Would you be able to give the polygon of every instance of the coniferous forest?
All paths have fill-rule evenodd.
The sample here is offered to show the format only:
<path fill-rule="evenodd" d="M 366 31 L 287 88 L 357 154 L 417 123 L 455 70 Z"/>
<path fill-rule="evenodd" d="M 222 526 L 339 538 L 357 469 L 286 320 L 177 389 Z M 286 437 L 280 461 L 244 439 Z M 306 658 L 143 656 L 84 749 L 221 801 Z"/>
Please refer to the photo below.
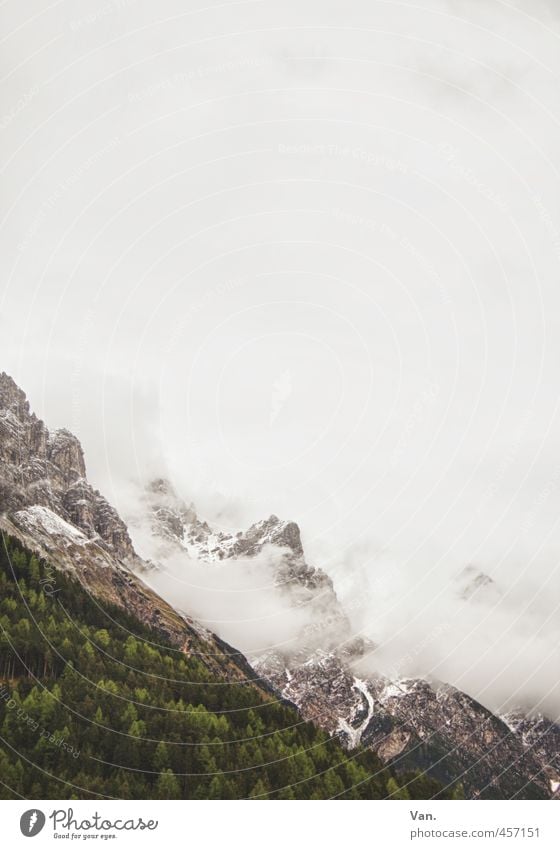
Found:
<path fill-rule="evenodd" d="M 74 578 L 42 562 L 13 539 L 4 536 L 0 551 L 0 793 L 2 798 L 236 799 L 241 798 L 307 799 L 448 798 L 461 795 L 461 787 L 444 789 L 437 781 L 421 773 L 393 773 L 371 751 L 346 752 L 338 742 L 302 719 L 293 708 L 248 682 L 233 684 L 210 673 L 200 658 L 178 651 L 133 617 L 118 608 L 101 607 Z"/>

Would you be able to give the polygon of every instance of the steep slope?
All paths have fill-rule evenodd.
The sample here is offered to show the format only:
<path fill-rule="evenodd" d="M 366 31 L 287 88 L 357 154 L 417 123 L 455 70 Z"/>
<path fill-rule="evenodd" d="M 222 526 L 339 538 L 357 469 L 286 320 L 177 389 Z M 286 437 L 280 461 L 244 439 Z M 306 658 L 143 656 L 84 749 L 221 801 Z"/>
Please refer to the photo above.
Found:
<path fill-rule="evenodd" d="M 544 772 L 549 781 L 554 798 L 560 798 L 560 725 L 557 718 L 555 722 L 538 712 L 529 715 L 520 710 L 509 712 L 501 718 L 516 735 L 521 737 L 526 747 L 531 749 L 544 767 Z"/>
<path fill-rule="evenodd" d="M 253 666 L 282 696 L 298 706 L 303 716 L 340 737 L 350 749 L 362 744 L 372 748 L 382 761 L 406 769 L 410 767 L 428 769 L 443 783 L 453 783 L 459 776 L 468 796 L 485 798 L 550 797 L 555 779 L 545 763 L 557 741 L 548 729 L 540 728 L 533 737 L 519 733 L 466 694 L 438 681 L 411 680 L 391 681 L 371 671 L 375 647 L 370 641 L 355 637 L 328 575 L 306 563 L 299 527 L 293 522 L 284 522 L 273 516 L 235 535 L 216 530 L 198 518 L 192 504 L 188 506 L 177 497 L 169 483 L 161 479 L 150 486 L 146 497 L 153 533 L 174 549 L 209 564 L 257 556 L 270 545 L 281 551 L 275 576 L 278 593 L 288 597 L 294 606 L 304 606 L 310 615 L 297 640 L 297 650 L 274 650 L 250 659 Z M 497 591 L 490 579 L 470 567 L 458 578 L 458 594 L 467 602 L 482 592 Z"/>
<path fill-rule="evenodd" d="M 0 511 L 12 514 L 33 506 L 43 506 L 81 530 L 89 540 L 124 562 L 135 557 L 127 527 L 112 507 L 87 481 L 83 451 L 77 438 L 65 429 L 50 432 L 42 421 L 31 412 L 25 394 L 8 375 L 0 372 Z"/>
<path fill-rule="evenodd" d="M 158 635 L 129 613 L 112 606 L 103 611 L 74 576 L 39 561 L 14 540 L 4 536 L 0 558 L 0 798 L 108 798 L 235 799 L 241 798 L 322 799 L 328 798 L 379 799 L 397 792 L 416 798 L 429 798 L 443 789 L 425 776 L 409 775 L 399 789 L 392 774 L 369 751 L 348 757 L 338 743 L 310 724 L 302 722 L 295 709 L 273 698 L 263 699 L 261 691 L 252 684 L 232 684 L 223 674 L 209 672 L 198 656 L 179 652 L 169 644 L 156 642 Z M 44 591 L 54 581 L 56 594 Z"/>
<path fill-rule="evenodd" d="M 363 735 L 362 741 L 373 748 L 384 761 L 397 763 L 400 758 L 404 764 L 410 759 L 418 766 L 429 765 L 430 772 L 445 784 L 454 779 L 462 782 L 472 796 L 483 798 L 538 798 L 543 791 L 551 795 L 537 750 L 511 731 L 503 721 L 466 694 L 448 685 L 420 680 L 407 679 L 394 683 L 378 683 L 372 687 L 375 706 L 379 705 L 383 711 L 374 710 L 372 718 Z M 392 726 L 389 731 L 386 724 L 389 717 Z"/>
<path fill-rule="evenodd" d="M 547 720 L 530 726 L 522 721 L 504 723 L 465 694 L 437 682 L 417 681 L 391 682 L 371 672 L 371 663 L 363 664 L 376 649 L 370 642 L 355 637 L 328 575 L 307 563 L 298 526 L 272 516 L 237 534 L 217 531 L 198 518 L 193 506 L 184 504 L 163 479 L 152 483 L 145 497 L 145 507 L 163 564 L 170 550 L 209 564 L 255 558 L 274 550 L 274 590 L 305 615 L 293 649 L 269 651 L 251 659 L 255 673 L 244 657 L 207 630 L 155 594 L 142 580 L 158 565 L 143 561 L 136 553 L 125 524 L 100 493 L 88 484 L 82 449 L 76 437 L 64 430 L 53 433 L 31 412 L 24 394 L 6 374 L 0 375 L 0 529 L 80 583 L 100 604 L 124 611 L 189 657 L 195 655 L 209 672 L 237 685 L 250 678 L 265 701 L 272 691 L 298 706 L 302 715 L 341 739 L 349 749 L 366 743 L 385 763 L 404 769 L 429 768 L 445 784 L 461 777 L 468 795 L 510 797 L 514 795 L 544 797 L 555 789 L 558 740 L 554 724 Z M 476 593 L 488 584 L 475 578 Z M 50 592 L 57 591 L 56 576 Z"/>
<path fill-rule="evenodd" d="M 0 373 L 0 528 L 41 557 L 73 576 L 102 603 L 114 605 L 134 614 L 138 619 L 185 652 L 197 652 L 208 668 L 238 681 L 256 677 L 243 656 L 188 617 L 179 613 L 149 588 L 138 575 L 147 567 L 135 552 L 125 524 L 103 496 L 88 483 L 82 447 L 76 437 L 66 430 L 52 432 L 32 413 L 25 395 L 10 376 Z"/>
<path fill-rule="evenodd" d="M 164 562 L 166 553 L 185 553 L 191 558 L 211 565 L 225 561 L 256 557 L 267 550 L 273 551 L 274 582 L 279 594 L 288 599 L 291 605 L 304 611 L 306 623 L 298 639 L 298 651 L 307 654 L 315 649 L 324 650 L 326 646 L 351 652 L 363 651 L 365 643 L 352 637 L 350 623 L 338 600 L 330 577 L 322 570 L 309 566 L 305 559 L 299 526 L 294 522 L 284 522 L 274 515 L 251 526 L 247 531 L 234 534 L 212 529 L 206 522 L 199 519 L 193 506 L 185 504 L 175 493 L 169 482 L 159 479 L 150 485 L 145 496 L 145 506 L 154 536 L 161 541 L 160 547 L 155 549 L 155 558 L 160 557 Z"/>
<path fill-rule="evenodd" d="M 0 753 L 3 780 L 16 795 L 61 797 L 59 781 L 85 796 L 105 795 L 214 798 L 278 794 L 281 798 L 379 798 L 395 792 L 396 784 L 388 788 L 381 763 L 367 755 L 346 760 L 340 747 L 300 719 L 263 678 L 257 675 L 241 654 L 159 597 L 140 578 L 155 567 L 137 556 L 123 520 L 87 480 L 83 451 L 77 438 L 65 430 L 52 433 L 30 410 L 26 397 L 10 377 L 0 374 L 0 518 L 2 575 L 0 662 L 2 731 L 9 748 Z M 283 580 L 288 586 L 292 576 L 294 592 L 324 588 L 331 602 L 335 599 L 329 579 L 307 568 L 299 556 L 285 559 Z M 442 790 L 440 784 L 411 772 L 406 781 L 411 797 L 426 798 Z M 164 504 L 154 521 L 167 543 L 178 544 L 172 514 Z M 28 732 L 36 717 L 51 716 L 53 744 L 48 746 Z M 236 542 L 251 556 L 258 549 L 258 534 Z M 43 702 L 50 691 L 69 712 L 47 710 Z M 86 748 L 87 761 L 76 770 L 72 761 L 78 742 Z M 30 720 L 20 728 L 8 706 L 15 702 Z M 240 716 L 240 730 L 223 723 L 220 709 Z M 106 724 L 121 704 L 124 713 L 116 728 Z M 135 774 L 140 763 L 153 779 L 146 784 Z M 174 754 L 166 754 L 162 728 L 168 732 Z M 185 761 L 183 745 L 189 753 L 195 745 L 200 756 Z M 194 525 L 197 517 L 186 509 L 180 518 Z M 157 707 L 168 721 L 152 723 Z M 86 730 L 75 726 L 75 716 L 86 720 Z M 261 753 L 257 741 L 262 736 L 268 742 Z M 279 540 L 274 527 L 270 527 L 271 542 Z M 217 715 L 206 715 L 200 703 Z M 101 730 L 90 734 L 90 724 Z"/>

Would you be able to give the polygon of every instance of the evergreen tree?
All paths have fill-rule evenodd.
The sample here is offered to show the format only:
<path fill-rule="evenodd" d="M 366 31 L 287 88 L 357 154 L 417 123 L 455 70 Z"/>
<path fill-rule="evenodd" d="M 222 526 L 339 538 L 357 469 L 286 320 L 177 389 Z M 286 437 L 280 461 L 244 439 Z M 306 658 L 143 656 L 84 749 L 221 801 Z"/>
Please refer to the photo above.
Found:
<path fill-rule="evenodd" d="M 0 548 L 0 678 L 10 698 L 0 699 L 0 734 L 0 797 L 5 798 L 151 798 L 248 799 L 409 798 L 405 783 L 413 798 L 448 797 L 462 794 L 461 786 L 447 791 L 431 777 L 414 773 L 400 780 L 368 750 L 346 754 L 337 742 L 298 716 L 294 710 L 251 684 L 229 684 L 217 671 L 213 658 L 206 662 L 205 643 L 192 638 L 191 654 L 180 653 L 127 611 L 95 601 L 71 575 L 44 564 L 7 536 Z M 57 594 L 46 594 L 42 587 L 55 574 Z"/>

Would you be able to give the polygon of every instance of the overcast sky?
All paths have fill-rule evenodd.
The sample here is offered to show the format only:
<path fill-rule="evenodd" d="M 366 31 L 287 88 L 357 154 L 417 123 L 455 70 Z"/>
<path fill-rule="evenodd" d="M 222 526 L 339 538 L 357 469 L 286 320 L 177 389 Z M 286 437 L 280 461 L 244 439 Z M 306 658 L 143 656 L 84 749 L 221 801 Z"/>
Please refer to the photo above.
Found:
<path fill-rule="evenodd" d="M 0 132 L 3 189 L 1 207 L 0 367 L 12 374 L 50 425 L 70 427 L 84 443 L 90 477 L 119 507 L 126 482 L 167 474 L 204 515 L 236 528 L 274 512 L 300 522 L 309 554 L 337 575 L 341 591 L 386 556 L 420 580 L 474 562 L 514 592 L 522 586 L 547 607 L 559 594 L 560 512 L 559 364 L 560 360 L 560 12 L 553 0 L 365 2 L 319 0 L 231 2 L 9 2 L 3 3 Z"/>

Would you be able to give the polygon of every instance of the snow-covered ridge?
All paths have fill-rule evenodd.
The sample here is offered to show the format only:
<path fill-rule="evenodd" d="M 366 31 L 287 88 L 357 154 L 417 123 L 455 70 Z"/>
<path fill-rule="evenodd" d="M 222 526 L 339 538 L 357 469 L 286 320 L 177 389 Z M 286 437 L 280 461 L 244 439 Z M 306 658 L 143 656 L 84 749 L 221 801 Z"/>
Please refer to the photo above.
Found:
<path fill-rule="evenodd" d="M 378 701 L 382 703 L 390 699 L 402 697 L 413 691 L 416 687 L 417 681 L 413 679 L 406 678 L 388 682 L 386 685 L 377 697 Z"/>
<path fill-rule="evenodd" d="M 6 373 L 0 373 L 0 510 L 7 515 L 21 514 L 20 521 L 29 523 L 61 539 L 73 537 L 71 528 L 79 529 L 88 538 L 122 561 L 132 560 L 136 558 L 125 524 L 103 496 L 88 483 L 83 450 L 77 437 L 64 428 L 51 431 L 31 410 L 25 394 Z M 38 511 L 32 512 L 37 507 L 49 510 L 51 515 Z M 53 515 L 65 522 L 65 526 L 55 523 Z M 27 516 L 20 511 L 32 511 Z"/>
<path fill-rule="evenodd" d="M 13 517 L 17 524 L 29 531 L 39 531 L 56 538 L 57 542 L 64 542 L 68 545 L 85 545 L 90 541 L 82 531 L 59 516 L 47 507 L 36 505 L 16 512 Z"/>
<path fill-rule="evenodd" d="M 362 736 L 369 724 L 373 716 L 375 710 L 373 697 L 366 682 L 358 678 L 354 678 L 353 690 L 362 695 L 367 706 L 367 712 L 363 719 L 356 725 L 344 718 L 340 718 L 339 723 L 339 730 L 346 734 L 350 748 L 355 748 L 360 744 Z M 351 719 L 355 720 L 355 712 Z"/>
<path fill-rule="evenodd" d="M 242 556 L 253 557 L 269 544 L 284 549 L 294 558 L 303 558 L 303 549 L 299 527 L 295 522 L 282 520 L 273 515 L 254 524 L 246 530 L 235 530 L 213 527 L 206 521 L 199 518 L 192 503 L 188 504 L 177 495 L 169 481 L 161 478 L 149 483 L 144 497 L 145 508 L 151 516 L 151 522 L 154 535 L 169 543 L 186 551 L 192 558 L 211 563 Z"/>

